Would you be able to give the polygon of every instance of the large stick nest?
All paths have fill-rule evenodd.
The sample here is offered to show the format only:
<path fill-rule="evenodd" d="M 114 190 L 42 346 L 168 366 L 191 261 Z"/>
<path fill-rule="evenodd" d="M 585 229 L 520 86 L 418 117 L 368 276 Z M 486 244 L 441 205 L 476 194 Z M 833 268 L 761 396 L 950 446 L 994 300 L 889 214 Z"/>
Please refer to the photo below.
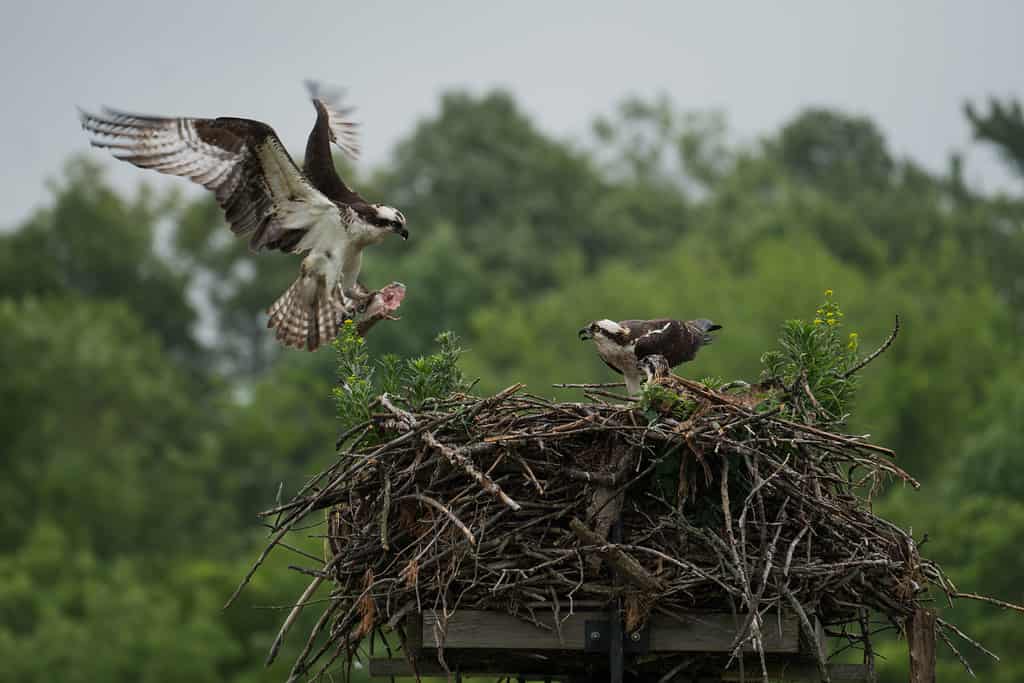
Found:
<path fill-rule="evenodd" d="M 292 500 L 263 514 L 276 522 L 266 553 L 289 532 L 307 535 L 316 510 L 326 517 L 324 564 L 296 568 L 314 579 L 284 626 L 275 647 L 322 582 L 330 585 L 330 595 L 292 674 L 314 674 L 340 657 L 350 659 L 364 641 L 376 633 L 402 630 L 403 617 L 433 608 L 444 615 L 458 609 L 501 610 L 537 623 L 540 610 L 563 616 L 580 607 L 622 599 L 627 630 L 639 627 L 650 613 L 702 608 L 732 611 L 743 625 L 734 647 L 759 649 L 762 623 L 779 609 L 796 613 L 809 636 L 814 617 L 870 652 L 869 612 L 901 628 L 916 610 L 930 603 L 929 586 L 952 598 L 957 592 L 935 563 L 921 557 L 913 537 L 871 511 L 871 497 L 887 482 L 918 483 L 898 466 L 891 451 L 859 437 L 830 432 L 802 421 L 779 403 L 763 403 L 758 388 L 721 392 L 677 377 L 659 379 L 671 405 L 639 405 L 634 401 L 554 402 L 526 394 L 517 385 L 485 399 L 461 394 L 413 415 L 383 396 L 373 419 L 348 432 L 338 461 L 306 485 Z M 609 530 L 621 515 L 622 543 L 609 542 Z M 946 631 L 956 628 L 939 618 L 936 631 L 952 647 Z"/>

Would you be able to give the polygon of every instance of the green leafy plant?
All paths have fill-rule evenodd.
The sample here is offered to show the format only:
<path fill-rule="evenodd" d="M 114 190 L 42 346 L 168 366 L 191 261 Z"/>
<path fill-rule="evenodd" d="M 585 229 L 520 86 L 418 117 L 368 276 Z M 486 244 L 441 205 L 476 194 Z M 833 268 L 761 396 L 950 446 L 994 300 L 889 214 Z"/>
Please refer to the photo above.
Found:
<path fill-rule="evenodd" d="M 365 347 L 365 339 L 357 333 L 355 323 L 346 320 L 334 345 L 337 355 L 339 381 L 333 392 L 343 430 L 347 430 L 368 420 L 377 399 L 385 392 L 393 402 L 414 410 L 420 410 L 431 401 L 445 398 L 456 392 L 465 391 L 469 386 L 458 364 L 464 352 L 457 336 L 450 332 L 443 332 L 436 337 L 437 351 L 433 354 L 407 359 L 390 353 L 373 360 Z"/>
<path fill-rule="evenodd" d="M 419 409 L 431 399 L 445 398 L 455 392 L 466 389 L 468 385 L 458 365 L 459 358 L 465 351 L 460 347 L 458 337 L 449 331 L 441 333 L 434 339 L 439 348 L 434 354 L 407 360 L 402 376 L 403 386 L 399 393 L 415 409 Z"/>
<path fill-rule="evenodd" d="M 707 376 L 699 380 L 701 384 L 710 389 L 715 390 L 720 389 L 725 384 L 725 380 L 717 376 Z"/>
<path fill-rule="evenodd" d="M 690 399 L 682 396 L 670 389 L 656 383 L 644 383 L 639 404 L 640 409 L 651 419 L 655 419 L 660 416 L 669 415 L 677 419 L 682 420 L 689 416 L 696 407 L 696 403 Z"/>
<path fill-rule="evenodd" d="M 339 381 L 333 392 L 345 430 L 368 419 L 370 415 L 370 406 L 376 395 L 373 377 L 375 369 L 365 348 L 365 339 L 357 333 L 355 323 L 348 319 L 343 325 L 340 333 L 334 344 L 337 353 Z"/>
<path fill-rule="evenodd" d="M 813 321 L 789 320 L 783 324 L 778 349 L 765 353 L 761 359 L 764 366 L 763 379 L 780 383 L 787 391 L 785 410 L 794 414 L 812 417 L 814 422 L 835 423 L 844 421 L 852 404 L 857 388 L 856 378 L 847 372 L 857 364 L 859 343 L 857 332 L 852 332 L 844 336 L 841 330 L 844 316 L 832 290 L 827 289 L 823 304 L 817 308 Z"/>

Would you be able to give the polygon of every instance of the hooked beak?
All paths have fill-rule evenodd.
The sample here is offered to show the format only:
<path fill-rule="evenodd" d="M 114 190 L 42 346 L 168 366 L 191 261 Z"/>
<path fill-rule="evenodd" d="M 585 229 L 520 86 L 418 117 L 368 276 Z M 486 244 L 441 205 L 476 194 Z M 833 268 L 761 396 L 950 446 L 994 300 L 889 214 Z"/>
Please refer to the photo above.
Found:
<path fill-rule="evenodd" d="M 588 340 L 593 338 L 593 334 L 591 332 L 589 328 L 581 328 L 578 333 L 579 339 L 582 341 Z"/>
<path fill-rule="evenodd" d="M 397 234 L 402 237 L 403 240 L 408 240 L 409 234 L 408 230 L 402 224 L 397 226 L 393 227 L 393 231 Z"/>

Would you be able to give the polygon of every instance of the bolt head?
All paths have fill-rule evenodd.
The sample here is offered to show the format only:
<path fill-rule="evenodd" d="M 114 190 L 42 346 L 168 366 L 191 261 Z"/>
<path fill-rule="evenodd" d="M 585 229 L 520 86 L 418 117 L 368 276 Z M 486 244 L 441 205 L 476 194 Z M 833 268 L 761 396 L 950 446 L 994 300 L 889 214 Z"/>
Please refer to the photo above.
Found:
<path fill-rule="evenodd" d="M 632 633 L 630 637 L 632 641 L 636 642 L 640 640 L 640 635 L 639 631 L 635 631 L 637 632 Z"/>
<path fill-rule="evenodd" d="M 591 640 L 599 640 L 601 635 L 600 632 L 596 631 L 591 631 L 590 636 Z"/>

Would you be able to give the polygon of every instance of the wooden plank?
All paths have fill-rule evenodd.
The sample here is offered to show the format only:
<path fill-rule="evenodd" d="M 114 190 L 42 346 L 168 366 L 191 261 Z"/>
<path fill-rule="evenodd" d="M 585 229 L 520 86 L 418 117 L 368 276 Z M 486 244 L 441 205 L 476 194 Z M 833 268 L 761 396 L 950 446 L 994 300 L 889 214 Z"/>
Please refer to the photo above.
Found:
<path fill-rule="evenodd" d="M 738 626 L 736 619 L 731 614 L 687 612 L 672 616 L 654 615 L 650 621 L 650 651 L 657 652 L 730 653 L 735 639 Z M 800 653 L 799 623 L 795 615 L 784 614 L 780 622 L 773 617 L 765 619 L 762 631 L 764 651 L 769 654 Z M 753 647 L 748 644 L 745 649 L 753 652 Z"/>
<path fill-rule="evenodd" d="M 936 652 L 935 631 L 936 617 L 933 611 L 925 609 L 917 609 L 907 623 L 907 635 L 910 663 L 910 683 L 936 683 Z"/>
<path fill-rule="evenodd" d="M 414 613 L 407 616 L 404 620 L 406 640 L 405 648 L 408 653 L 414 657 L 418 657 L 423 645 L 423 621 L 419 613 Z"/>
<path fill-rule="evenodd" d="M 770 680 L 784 683 L 819 683 L 820 679 L 817 665 L 812 661 L 805 661 L 769 663 L 767 668 Z M 867 667 L 861 664 L 831 664 L 827 666 L 832 683 L 866 683 L 868 679 Z M 747 681 L 760 681 L 760 664 L 751 661 L 745 672 Z M 741 681 L 739 669 L 734 669 L 724 672 L 721 681 Z"/>
<path fill-rule="evenodd" d="M 818 683 L 818 672 L 815 663 L 803 661 L 769 663 L 768 669 L 771 680 L 783 683 Z M 545 672 L 542 665 L 534 665 L 537 671 L 507 671 L 508 667 L 494 662 L 487 664 L 477 662 L 457 667 L 463 675 L 522 675 L 528 679 L 568 680 L 571 675 Z M 369 674 L 370 678 L 409 677 L 414 675 L 413 669 L 405 659 L 371 659 L 369 663 Z M 832 683 L 865 683 L 869 680 L 865 665 L 851 664 L 832 664 L 828 666 Z M 447 675 L 435 659 L 417 661 L 420 676 L 443 676 Z M 752 661 L 746 671 L 747 681 L 760 680 L 760 672 L 757 663 Z M 721 681 L 740 681 L 740 671 L 734 668 L 722 674 Z M 448 664 L 454 671 L 457 663 L 453 661 Z"/>
<path fill-rule="evenodd" d="M 570 675 L 546 672 L 537 667 L 538 671 L 508 671 L 508 665 L 476 663 L 457 667 L 455 662 L 449 662 L 449 666 L 453 672 L 457 670 L 462 674 L 468 676 L 509 675 L 520 675 L 528 679 L 549 679 L 553 681 L 569 680 Z M 369 663 L 369 678 L 410 677 L 416 675 L 412 667 L 405 659 L 371 659 Z M 447 677 L 447 673 L 436 660 L 417 660 L 417 669 L 420 676 L 441 677 Z"/>
<path fill-rule="evenodd" d="M 551 629 L 546 630 L 513 616 L 500 612 L 459 610 L 447 620 L 446 633 L 441 633 L 438 615 L 431 611 L 423 613 L 423 647 L 435 649 L 440 646 L 453 649 L 471 649 L 540 651 L 549 650 L 583 650 L 586 621 L 606 618 L 603 612 L 577 612 L 561 622 L 562 638 L 560 642 L 550 614 L 538 615 L 538 620 Z M 679 652 L 730 653 L 738 625 L 732 615 L 719 613 L 685 612 L 672 617 L 655 614 L 649 621 L 651 652 Z M 765 620 L 763 639 L 765 652 L 771 654 L 795 654 L 800 652 L 799 626 L 796 616 L 784 614 L 780 627 L 775 616 Z"/>

